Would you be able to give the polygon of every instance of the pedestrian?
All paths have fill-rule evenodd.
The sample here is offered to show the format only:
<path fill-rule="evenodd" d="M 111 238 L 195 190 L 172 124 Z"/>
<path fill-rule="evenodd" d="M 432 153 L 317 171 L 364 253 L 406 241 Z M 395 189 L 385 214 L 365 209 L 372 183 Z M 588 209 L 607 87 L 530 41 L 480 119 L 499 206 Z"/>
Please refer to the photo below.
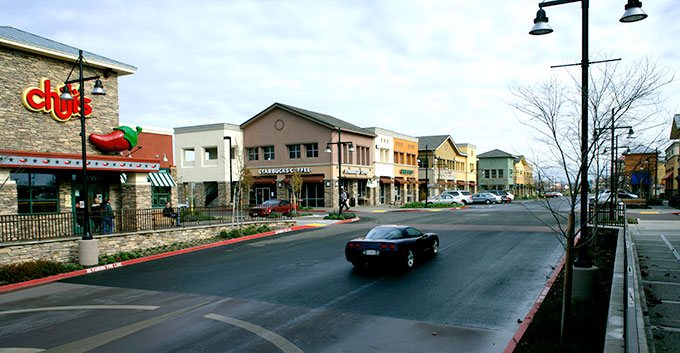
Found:
<path fill-rule="evenodd" d="M 174 210 L 171 205 L 170 202 L 167 202 L 165 207 L 163 210 L 163 216 L 171 219 L 171 223 L 174 227 L 175 221 L 175 215 Z"/>
<path fill-rule="evenodd" d="M 111 234 L 113 227 L 113 222 L 112 218 L 113 216 L 113 212 L 110 203 L 110 199 L 106 198 L 104 202 L 102 203 L 101 207 L 101 211 L 103 230 L 103 234 Z"/>
<path fill-rule="evenodd" d="M 92 231 L 95 232 L 101 232 L 101 226 L 102 222 L 101 215 L 101 201 L 99 198 L 95 197 L 93 203 L 91 207 L 91 218 L 93 225 L 93 227 Z"/>
<path fill-rule="evenodd" d="M 341 200 L 340 210 L 342 211 L 342 210 L 344 206 L 345 210 L 349 210 L 349 207 L 347 203 L 348 198 L 348 194 L 344 188 L 341 188 L 340 198 Z"/>

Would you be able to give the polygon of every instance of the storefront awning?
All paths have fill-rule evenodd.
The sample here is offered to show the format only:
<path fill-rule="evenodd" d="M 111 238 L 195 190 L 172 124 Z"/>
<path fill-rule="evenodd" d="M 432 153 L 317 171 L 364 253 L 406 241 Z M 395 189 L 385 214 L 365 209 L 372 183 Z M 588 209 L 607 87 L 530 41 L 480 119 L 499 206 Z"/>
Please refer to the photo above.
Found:
<path fill-rule="evenodd" d="M 464 181 L 459 180 L 455 182 L 458 184 L 456 185 L 462 186 L 466 185 L 466 182 Z"/>
<path fill-rule="evenodd" d="M 668 179 L 673 177 L 674 172 L 672 171 L 668 173 L 661 179 Z"/>
<path fill-rule="evenodd" d="M 272 177 L 254 177 L 253 179 L 253 183 L 254 185 L 259 184 L 274 184 L 276 181 L 276 177 L 274 176 L 270 176 Z"/>
<path fill-rule="evenodd" d="M 476 185 L 476 182 L 472 181 L 471 182 L 470 180 L 469 185 L 473 186 Z"/>
<path fill-rule="evenodd" d="M 396 183 L 405 184 L 406 182 L 406 180 L 402 177 L 396 177 L 394 178 L 395 182 Z"/>
<path fill-rule="evenodd" d="M 408 183 L 411 184 L 418 184 L 418 180 L 415 178 L 410 177 L 408 178 L 407 179 Z"/>
<path fill-rule="evenodd" d="M 176 187 L 176 184 L 172 177 L 169 173 L 161 172 L 152 172 L 146 177 L 151 183 L 154 187 Z"/>
<path fill-rule="evenodd" d="M 392 178 L 386 177 L 380 177 L 380 182 L 386 184 L 391 184 L 393 183 L 391 179 Z"/>

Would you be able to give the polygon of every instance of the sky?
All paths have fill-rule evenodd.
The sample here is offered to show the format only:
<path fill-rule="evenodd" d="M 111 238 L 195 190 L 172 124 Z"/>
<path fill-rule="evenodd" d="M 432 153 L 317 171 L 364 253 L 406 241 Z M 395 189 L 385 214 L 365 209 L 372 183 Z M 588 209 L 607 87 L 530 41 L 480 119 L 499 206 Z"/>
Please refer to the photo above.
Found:
<path fill-rule="evenodd" d="M 478 154 L 494 149 L 530 157 L 536 142 L 510 104 L 514 100 L 509 87 L 534 85 L 555 75 L 564 80 L 580 76 L 580 67 L 553 69 L 549 66 L 581 62 L 581 4 L 575 3 L 545 8 L 554 32 L 543 36 L 528 35 L 539 7 L 537 0 L 436 1 L 370 0 L 326 1 L 322 0 L 180 1 L 123 0 L 70 1 L 0 0 L 0 25 L 10 26 L 137 67 L 136 73 L 119 78 L 119 116 L 121 125 L 169 128 L 215 123 L 241 124 L 275 102 L 327 114 L 362 127 L 380 127 L 411 136 L 450 135 L 456 143 L 476 144 Z M 630 24 L 619 23 L 626 0 L 590 1 L 589 45 L 591 59 L 622 58 L 621 65 L 629 65 L 646 56 L 677 75 L 680 70 L 680 3 L 676 0 L 643 0 L 643 9 L 649 16 L 646 20 Z M 680 84 L 676 81 L 662 89 L 664 103 L 660 118 L 669 122 L 659 129 L 669 131 L 673 114 L 680 113 Z"/>

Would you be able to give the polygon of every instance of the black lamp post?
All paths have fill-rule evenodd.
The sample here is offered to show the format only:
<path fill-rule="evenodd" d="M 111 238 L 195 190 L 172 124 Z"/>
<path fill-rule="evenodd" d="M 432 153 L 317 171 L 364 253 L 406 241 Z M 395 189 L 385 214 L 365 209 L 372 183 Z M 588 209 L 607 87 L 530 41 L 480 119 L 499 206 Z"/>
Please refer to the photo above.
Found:
<path fill-rule="evenodd" d="M 59 98 L 65 100 L 73 100 L 74 98 L 70 93 L 68 84 L 79 83 L 79 96 L 81 127 L 82 163 L 82 172 L 84 200 L 83 225 L 83 240 L 91 240 L 93 238 L 90 232 L 89 219 L 89 209 L 87 167 L 86 144 L 85 107 L 84 82 L 90 80 L 96 80 L 92 94 L 95 95 L 106 95 L 102 83 L 99 79 L 100 75 L 96 75 L 89 77 L 83 77 L 83 62 L 85 62 L 90 70 L 94 73 L 94 71 L 85 60 L 83 56 L 83 51 L 79 49 L 79 56 L 67 78 L 62 89 L 62 93 Z M 79 72 L 79 79 L 69 80 L 69 79 L 77 65 Z"/>
<path fill-rule="evenodd" d="M 339 210 L 338 215 L 342 214 L 342 196 L 341 192 L 342 184 L 342 171 L 341 167 L 342 161 L 342 153 L 341 146 L 348 145 L 348 152 L 354 152 L 354 147 L 352 142 L 341 141 L 341 128 L 339 127 L 337 128 L 338 136 L 338 142 L 328 142 L 326 148 L 324 152 L 331 153 L 331 145 L 338 145 L 338 168 L 339 172 L 338 179 L 338 187 L 339 195 L 338 193 L 339 201 Z"/>
<path fill-rule="evenodd" d="M 627 138 L 632 139 L 634 132 L 631 126 L 615 126 L 615 110 L 616 109 L 612 108 L 611 117 L 612 115 L 612 125 L 609 127 L 600 128 L 596 128 L 595 131 L 611 130 L 611 150 L 610 191 L 610 197 L 612 204 L 611 211 L 613 220 L 614 210 L 617 204 L 616 200 L 618 192 L 617 193 L 618 186 L 616 185 L 615 174 L 615 158 L 617 153 L 618 145 L 617 140 L 617 136 L 615 136 L 615 129 L 629 129 Z M 614 145 L 616 140 L 616 146 Z"/>

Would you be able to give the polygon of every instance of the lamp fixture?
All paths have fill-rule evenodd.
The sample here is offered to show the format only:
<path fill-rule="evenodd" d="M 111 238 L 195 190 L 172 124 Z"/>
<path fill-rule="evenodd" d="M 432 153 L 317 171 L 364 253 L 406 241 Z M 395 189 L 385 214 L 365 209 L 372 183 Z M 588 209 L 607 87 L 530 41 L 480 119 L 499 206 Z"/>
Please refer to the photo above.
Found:
<path fill-rule="evenodd" d="M 623 23 L 627 23 L 639 21 L 644 19 L 649 16 L 641 9 L 641 1 L 637 0 L 628 0 L 628 2 L 625 6 L 625 12 L 619 21 Z"/>
<path fill-rule="evenodd" d="M 632 128 L 632 126 L 629 130 L 627 137 L 627 139 L 634 139 L 634 132 Z"/>
<path fill-rule="evenodd" d="M 539 35 L 548 34 L 553 32 L 553 30 L 548 23 L 548 18 L 545 11 L 541 7 L 537 13 L 536 17 L 534 20 L 534 25 L 529 33 L 529 34 L 534 35 Z"/>
<path fill-rule="evenodd" d="M 165 153 L 163 153 L 163 157 L 162 161 L 164 162 L 168 162 L 168 159 Z"/>

